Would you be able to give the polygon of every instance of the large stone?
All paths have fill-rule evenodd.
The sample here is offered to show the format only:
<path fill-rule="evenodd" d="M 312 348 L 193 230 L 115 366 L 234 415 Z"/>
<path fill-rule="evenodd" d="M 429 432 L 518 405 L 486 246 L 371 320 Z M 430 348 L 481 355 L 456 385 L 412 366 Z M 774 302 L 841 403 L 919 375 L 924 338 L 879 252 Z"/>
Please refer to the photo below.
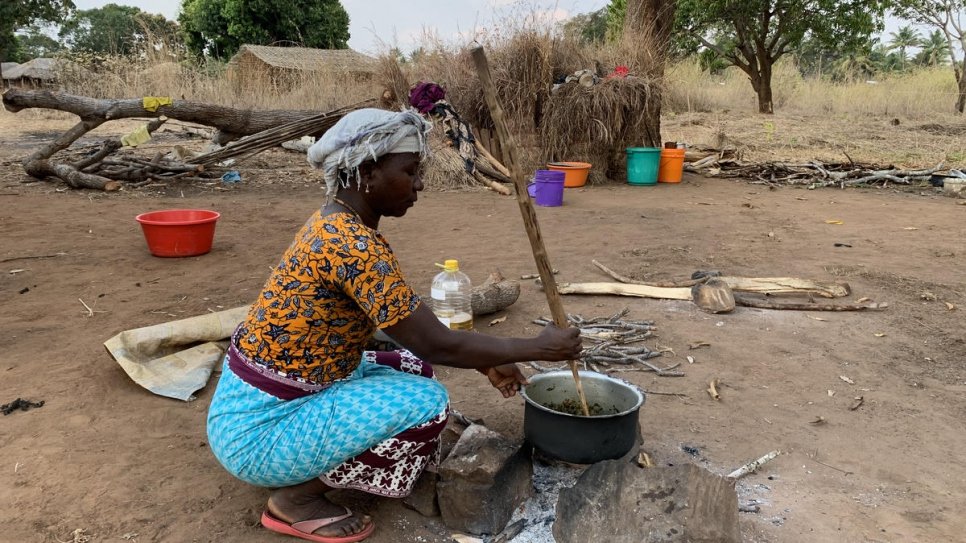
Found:
<path fill-rule="evenodd" d="M 453 450 L 439 468 L 440 480 L 437 485 L 439 505 L 444 525 L 454 530 L 477 535 L 500 533 L 509 521 L 515 509 L 525 501 L 532 489 L 532 466 L 528 449 L 513 445 L 499 434 L 479 425 L 473 425 L 465 429 Z"/>
<path fill-rule="evenodd" d="M 643 469 L 632 463 L 618 460 L 598 463 L 588 469 L 572 488 L 562 490 L 557 505 L 553 533 L 557 543 L 585 543 L 589 541 L 604 541 L 611 543 L 740 543 L 737 497 L 733 481 L 692 464 L 672 467 Z"/>
<path fill-rule="evenodd" d="M 408 507 L 427 517 L 435 517 L 440 515 L 440 511 L 437 496 L 437 487 L 439 476 L 436 472 L 425 471 L 417 481 L 411 494 L 403 499 L 403 504 Z"/>
<path fill-rule="evenodd" d="M 403 499 L 403 504 L 427 517 L 436 517 L 440 516 L 438 501 L 437 486 L 439 479 L 437 468 L 427 469 L 418 479 L 411 494 Z M 448 421 L 446 427 L 440 436 L 440 458 L 445 460 L 454 448 L 465 428 L 461 423 L 456 421 L 451 417 Z"/>

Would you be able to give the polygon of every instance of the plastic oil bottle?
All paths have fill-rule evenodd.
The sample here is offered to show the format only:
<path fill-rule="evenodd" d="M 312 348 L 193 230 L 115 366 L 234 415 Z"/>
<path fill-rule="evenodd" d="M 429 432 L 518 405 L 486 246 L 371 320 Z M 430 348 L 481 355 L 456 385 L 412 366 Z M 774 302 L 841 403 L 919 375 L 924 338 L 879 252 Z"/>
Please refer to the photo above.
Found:
<path fill-rule="evenodd" d="M 453 330 L 473 330 L 473 321 L 471 303 L 471 282 L 468 276 L 460 271 L 458 261 L 452 259 L 446 260 L 443 265 L 435 264 L 444 269 L 434 277 L 431 290 L 433 312 L 442 323 Z"/>

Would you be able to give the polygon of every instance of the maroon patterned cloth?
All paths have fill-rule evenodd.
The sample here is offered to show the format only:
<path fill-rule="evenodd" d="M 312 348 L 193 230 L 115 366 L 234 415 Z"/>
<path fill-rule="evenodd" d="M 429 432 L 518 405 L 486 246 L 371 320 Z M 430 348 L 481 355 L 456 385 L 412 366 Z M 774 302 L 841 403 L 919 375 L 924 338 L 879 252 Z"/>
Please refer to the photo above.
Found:
<path fill-rule="evenodd" d="M 435 469 L 440 461 L 440 436 L 446 425 L 449 407 L 427 422 L 409 429 L 381 442 L 353 458 L 346 461 L 319 477 L 322 482 L 333 488 L 348 488 L 388 497 L 404 497 L 409 495 L 419 477 L 427 468 Z M 364 355 L 365 361 L 393 368 L 398 371 L 435 379 L 434 371 L 431 365 L 422 361 L 406 350 L 381 352 L 367 351 Z"/>
<path fill-rule="evenodd" d="M 417 109 L 420 113 L 425 115 L 430 112 L 438 101 L 445 99 L 445 90 L 435 83 L 429 82 L 420 82 L 411 89 L 409 99 L 410 105 Z"/>

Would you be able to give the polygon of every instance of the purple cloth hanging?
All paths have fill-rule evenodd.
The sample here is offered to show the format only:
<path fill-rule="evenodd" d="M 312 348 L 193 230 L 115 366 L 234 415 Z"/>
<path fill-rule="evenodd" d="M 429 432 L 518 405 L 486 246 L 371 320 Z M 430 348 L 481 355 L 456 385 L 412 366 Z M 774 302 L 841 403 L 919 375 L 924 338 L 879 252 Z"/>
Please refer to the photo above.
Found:
<path fill-rule="evenodd" d="M 426 114 L 433 109 L 436 102 L 445 99 L 445 90 L 436 84 L 431 82 L 420 82 L 410 90 L 409 103 L 422 114 Z"/>

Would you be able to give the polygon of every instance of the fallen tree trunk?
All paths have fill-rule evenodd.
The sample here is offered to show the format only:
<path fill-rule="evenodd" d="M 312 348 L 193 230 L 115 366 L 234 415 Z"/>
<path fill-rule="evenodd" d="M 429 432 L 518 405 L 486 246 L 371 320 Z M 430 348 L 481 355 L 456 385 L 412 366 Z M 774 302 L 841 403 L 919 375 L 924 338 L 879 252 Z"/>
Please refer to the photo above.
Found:
<path fill-rule="evenodd" d="M 320 135 L 347 113 L 374 102 L 370 100 L 325 113 L 285 110 L 259 111 L 240 109 L 183 100 L 171 100 L 172 104 L 150 106 L 145 99 L 98 99 L 45 90 L 29 90 L 14 88 L 3 93 L 3 106 L 12 113 L 28 108 L 46 108 L 77 114 L 82 120 L 52 141 L 40 147 L 23 161 L 24 170 L 33 177 L 42 179 L 52 177 L 62 179 L 74 188 L 91 188 L 110 191 L 120 189 L 119 181 L 133 181 L 187 179 L 192 176 L 210 179 L 218 176 L 208 168 L 228 158 L 253 155 L 284 140 L 305 135 Z M 134 156 L 107 159 L 110 155 L 122 148 L 121 139 L 106 140 L 99 151 L 88 157 L 73 160 L 73 164 L 58 163 L 51 159 L 53 155 L 68 148 L 87 133 L 111 119 L 138 118 L 155 118 L 139 130 L 146 130 L 148 137 L 169 118 L 211 126 L 219 130 L 213 138 L 216 143 L 225 143 L 242 136 L 250 136 L 219 150 L 196 157 L 185 163 L 169 159 L 159 152 L 150 162 Z"/>
<path fill-rule="evenodd" d="M 8 111 L 15 112 L 31 108 L 44 108 L 68 112 L 77 115 L 84 121 L 104 121 L 128 118 L 145 118 L 165 116 L 177 120 L 210 126 L 219 129 L 212 140 L 221 145 L 243 136 L 253 134 L 279 125 L 317 115 L 318 111 L 294 110 L 264 110 L 242 109 L 185 100 L 173 100 L 171 105 L 163 105 L 152 111 L 145 109 L 143 99 L 99 99 L 48 90 L 35 90 L 12 88 L 3 93 L 3 105 Z M 375 104 L 377 100 L 373 99 L 356 104 L 356 108 Z M 328 128 L 327 126 L 307 135 L 319 136 Z"/>

